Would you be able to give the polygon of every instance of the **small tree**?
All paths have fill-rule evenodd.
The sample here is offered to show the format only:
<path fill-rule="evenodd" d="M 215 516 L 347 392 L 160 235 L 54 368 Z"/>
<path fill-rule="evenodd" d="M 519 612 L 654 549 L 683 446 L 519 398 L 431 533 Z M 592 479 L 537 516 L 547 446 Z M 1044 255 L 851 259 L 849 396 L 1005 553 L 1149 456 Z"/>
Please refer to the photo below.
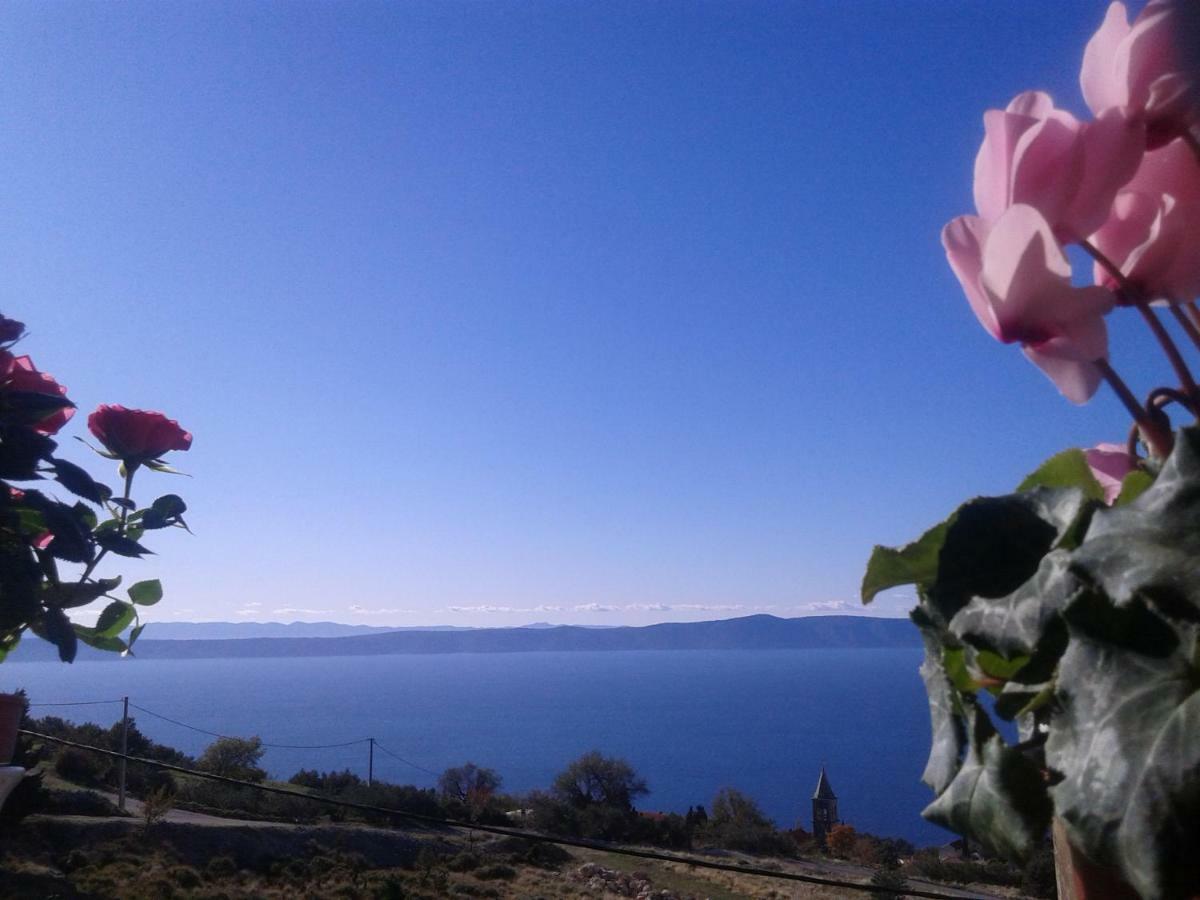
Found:
<path fill-rule="evenodd" d="M 763 853 L 779 852 L 784 849 L 784 840 L 777 832 L 773 822 L 765 816 L 754 799 L 730 786 L 719 790 L 712 803 L 712 812 L 707 824 L 711 841 L 724 848 Z"/>
<path fill-rule="evenodd" d="M 835 857 L 847 858 L 853 850 L 858 838 L 857 832 L 852 826 L 844 824 L 837 824 L 830 829 L 827 839 L 828 852 Z"/>
<path fill-rule="evenodd" d="M 258 764 L 264 752 L 261 739 L 255 736 L 250 738 L 221 737 L 208 747 L 197 762 L 198 769 L 227 777 L 254 782 L 262 782 L 267 774 Z"/>
<path fill-rule="evenodd" d="M 464 803 L 473 810 L 481 810 L 501 785 L 502 779 L 494 770 L 477 766 L 471 761 L 462 766 L 447 768 L 438 779 L 438 789 L 443 798 Z"/>
<path fill-rule="evenodd" d="M 604 756 L 597 751 L 591 751 L 569 764 L 567 768 L 556 777 L 551 790 L 556 799 L 580 809 L 595 806 L 601 806 L 626 812 L 632 812 L 634 799 L 649 792 L 646 782 L 638 776 L 629 763 L 622 759 Z"/>

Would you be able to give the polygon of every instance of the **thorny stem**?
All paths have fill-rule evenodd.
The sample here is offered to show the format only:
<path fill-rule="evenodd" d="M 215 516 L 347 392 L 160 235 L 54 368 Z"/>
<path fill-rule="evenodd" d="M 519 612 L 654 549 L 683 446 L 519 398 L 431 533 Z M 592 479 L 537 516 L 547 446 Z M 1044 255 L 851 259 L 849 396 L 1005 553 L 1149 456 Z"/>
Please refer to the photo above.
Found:
<path fill-rule="evenodd" d="M 86 567 L 80 579 L 79 584 L 84 584 L 88 578 L 107 554 L 107 548 L 102 548 L 100 552 Z M 126 465 L 126 470 L 123 499 L 127 501 L 130 499 L 132 481 L 136 467 L 131 468 Z M 128 513 L 127 506 L 122 503 L 119 518 L 118 534 L 124 537 Z"/>
<path fill-rule="evenodd" d="M 1164 459 L 1169 455 L 1172 448 L 1172 439 L 1169 429 L 1165 429 L 1147 413 L 1125 383 L 1115 371 L 1106 359 L 1101 358 L 1094 361 L 1095 366 L 1133 418 L 1152 454 Z"/>

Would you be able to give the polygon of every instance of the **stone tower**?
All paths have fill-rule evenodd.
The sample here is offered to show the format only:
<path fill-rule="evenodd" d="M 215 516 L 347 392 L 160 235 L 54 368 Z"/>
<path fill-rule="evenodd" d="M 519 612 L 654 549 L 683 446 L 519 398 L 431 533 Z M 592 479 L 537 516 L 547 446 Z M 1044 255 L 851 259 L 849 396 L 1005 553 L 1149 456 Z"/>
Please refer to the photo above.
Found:
<path fill-rule="evenodd" d="M 819 778 L 817 786 L 812 799 L 812 832 L 815 840 L 819 846 L 824 847 L 826 843 L 826 837 L 833 826 L 839 823 L 836 795 L 830 785 L 823 765 Z"/>

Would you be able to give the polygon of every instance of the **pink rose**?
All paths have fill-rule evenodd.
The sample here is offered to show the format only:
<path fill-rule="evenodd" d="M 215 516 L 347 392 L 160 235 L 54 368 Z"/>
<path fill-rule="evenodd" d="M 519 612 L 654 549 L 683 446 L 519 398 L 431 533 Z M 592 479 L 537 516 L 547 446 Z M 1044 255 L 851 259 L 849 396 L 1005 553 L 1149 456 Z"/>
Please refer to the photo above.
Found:
<path fill-rule="evenodd" d="M 1116 304 L 1114 294 L 1101 287 L 1072 287 L 1070 264 L 1042 215 L 1032 207 L 1018 203 L 1007 210 L 992 224 L 977 216 L 963 216 L 946 225 L 942 237 L 948 260 L 981 324 L 993 337 L 1005 343 L 1020 343 L 1026 356 L 1046 374 L 1069 400 L 1080 405 L 1094 394 L 1102 377 L 1093 362 L 1108 357 L 1107 331 L 1103 316 Z"/>
<path fill-rule="evenodd" d="M 1163 147 L 1146 153 L 1134 177 L 1118 195 L 1108 220 L 1090 239 L 1148 299 L 1166 299 L 1184 303 L 1200 294 L 1200 255 L 1195 252 L 1194 241 L 1200 233 L 1200 166 L 1187 144 L 1180 138 Z M 1114 278 L 1098 263 L 1094 272 L 1096 283 L 1114 287 Z"/>
<path fill-rule="evenodd" d="M 0 390 L 8 390 L 65 397 L 68 388 L 57 383 L 51 375 L 39 372 L 28 356 L 15 357 L 6 351 L 0 350 Z M 74 415 L 74 408 L 69 406 L 50 413 L 33 427 L 42 434 L 53 435 Z"/>
<path fill-rule="evenodd" d="M 1090 235 L 1104 222 L 1118 189 L 1133 176 L 1145 144 L 1144 130 L 1138 122 L 1128 120 L 1120 109 L 1107 110 L 1093 122 L 1083 124 L 1065 110 L 1056 109 L 1049 95 L 1039 92 L 1026 92 L 1015 97 L 1005 110 L 988 110 L 984 115 L 985 137 L 975 161 L 974 196 L 979 216 L 993 223 L 1013 204 L 1026 204 L 1040 211 L 1060 240 L 1068 242 Z"/>
<path fill-rule="evenodd" d="M 171 450 L 189 450 L 193 437 L 175 422 L 159 412 L 127 409 L 119 405 L 101 405 L 88 417 L 88 428 L 104 447 L 131 467 L 159 458 Z"/>
<path fill-rule="evenodd" d="M 1131 25 L 1124 4 L 1112 2 L 1101 26 L 1086 46 L 1079 80 L 1085 100 L 1095 116 L 1115 107 L 1124 108 L 1129 115 L 1144 115 L 1147 125 L 1148 146 L 1157 147 L 1171 140 L 1196 122 L 1200 104 L 1197 93 L 1200 88 L 1200 5 L 1193 0 L 1150 0 Z"/>
<path fill-rule="evenodd" d="M 1102 443 L 1091 449 L 1085 451 L 1085 458 L 1093 475 L 1104 490 L 1106 503 L 1112 505 L 1120 495 L 1124 477 L 1137 468 L 1138 464 L 1137 458 L 1129 454 L 1125 446 L 1111 443 Z"/>

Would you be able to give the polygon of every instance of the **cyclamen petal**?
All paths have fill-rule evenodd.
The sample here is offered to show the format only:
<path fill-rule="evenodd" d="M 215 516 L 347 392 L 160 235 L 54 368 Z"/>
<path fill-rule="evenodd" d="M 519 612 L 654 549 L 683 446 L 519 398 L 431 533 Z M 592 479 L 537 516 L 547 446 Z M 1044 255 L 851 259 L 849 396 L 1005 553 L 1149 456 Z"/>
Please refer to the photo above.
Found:
<path fill-rule="evenodd" d="M 950 265 L 965 293 L 969 303 L 983 327 L 994 337 L 999 339 L 1000 331 L 992 305 L 981 283 L 983 248 L 990 229 L 986 221 L 977 216 L 962 216 L 947 224 L 943 230 L 942 241 Z"/>
<path fill-rule="evenodd" d="M 1073 199 L 1063 219 L 1061 230 L 1076 239 L 1091 234 L 1103 224 L 1117 191 L 1134 177 L 1142 159 L 1145 145 L 1145 128 L 1141 121 L 1128 118 L 1119 108 L 1105 111 L 1085 127 L 1080 142 L 1082 156 L 1081 177 Z"/>
<path fill-rule="evenodd" d="M 1094 361 L 1107 357 L 1107 329 L 1103 319 L 1093 319 L 1079 324 L 1072 332 L 1037 344 L 1026 345 L 1022 348 L 1027 358 L 1040 368 L 1070 402 L 1079 405 L 1086 403 L 1096 392 L 1102 380 L 1102 376 Z"/>
<path fill-rule="evenodd" d="M 1112 443 L 1102 443 L 1084 452 L 1086 461 L 1093 475 L 1104 490 L 1106 503 L 1112 505 L 1119 497 L 1125 476 L 1137 468 L 1139 460 L 1130 454 L 1125 446 Z"/>
<path fill-rule="evenodd" d="M 1107 357 L 1107 331 L 1103 318 L 1116 302 L 1112 292 L 1100 287 L 1072 287 L 1070 265 L 1045 218 L 1034 208 L 1020 203 L 1007 210 L 993 226 L 979 217 L 964 216 L 949 223 L 943 231 L 943 243 L 951 266 L 981 324 L 992 336 L 1005 343 L 1020 342 L 1027 356 L 1046 373 L 1072 402 L 1083 403 L 1092 396 L 1101 381 L 1095 361 Z"/>
<path fill-rule="evenodd" d="M 1122 107 L 1128 115 L 1145 121 L 1147 128 L 1147 148 L 1154 149 L 1183 134 L 1200 118 L 1200 4 L 1193 0 L 1151 0 L 1130 25 L 1125 7 L 1120 3 L 1112 3 L 1102 25 L 1087 45 L 1080 74 L 1080 85 L 1089 108 L 1098 116 L 1107 108 Z"/>
<path fill-rule="evenodd" d="M 1097 229 L 1103 222 L 1118 190 L 1133 176 L 1146 142 L 1144 122 L 1127 116 L 1119 109 L 1108 110 L 1094 122 L 1082 123 L 1066 111 L 1054 108 L 1048 94 L 1027 92 L 1014 98 L 1005 110 L 990 110 L 984 115 L 985 136 L 975 160 L 973 192 L 979 216 L 994 224 L 1011 205 L 1026 204 L 1034 207 L 1048 220 L 1057 240 L 1076 241 Z"/>
<path fill-rule="evenodd" d="M 1121 45 L 1130 32 L 1126 8 L 1122 2 L 1112 2 L 1108 8 L 1103 23 L 1086 46 L 1081 69 L 1080 84 L 1085 101 L 1091 111 L 1097 115 L 1105 109 L 1127 105 L 1127 89 L 1123 80 L 1116 77 L 1114 61 Z"/>
<path fill-rule="evenodd" d="M 1200 294 L 1200 256 L 1194 249 L 1195 236 L 1200 233 L 1200 167 L 1190 149 L 1182 139 L 1177 139 L 1164 147 L 1145 153 L 1134 177 L 1118 196 L 1107 220 L 1092 237 L 1092 241 L 1145 296 L 1180 302 L 1189 300 Z M 1095 272 L 1096 284 L 1109 284 L 1112 278 L 1098 266 Z"/>

